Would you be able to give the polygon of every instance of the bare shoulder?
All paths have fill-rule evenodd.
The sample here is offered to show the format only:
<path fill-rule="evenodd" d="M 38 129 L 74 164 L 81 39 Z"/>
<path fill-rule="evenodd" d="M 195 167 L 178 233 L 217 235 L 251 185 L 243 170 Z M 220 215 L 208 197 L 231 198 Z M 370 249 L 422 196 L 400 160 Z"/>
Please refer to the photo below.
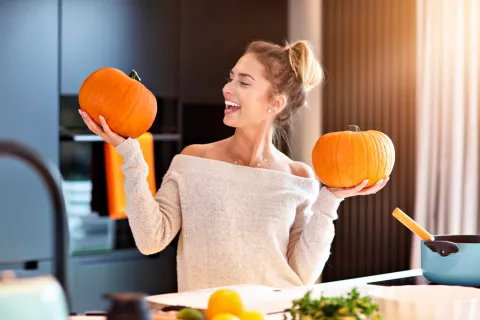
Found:
<path fill-rule="evenodd" d="M 204 157 L 206 152 L 207 146 L 208 145 L 200 144 L 193 144 L 185 147 L 181 152 L 181 154 L 186 155 L 200 157 Z"/>
<path fill-rule="evenodd" d="M 214 142 L 205 144 L 194 144 L 187 146 L 182 150 L 181 154 L 186 155 L 195 156 L 210 159 L 214 159 L 218 158 L 221 152 L 223 144 L 224 144 L 224 140 Z"/>
<path fill-rule="evenodd" d="M 313 179 L 317 178 L 312 168 L 308 165 L 304 163 L 299 161 L 295 161 L 291 160 L 290 162 L 290 166 L 291 172 L 292 174 L 300 177 Z"/>

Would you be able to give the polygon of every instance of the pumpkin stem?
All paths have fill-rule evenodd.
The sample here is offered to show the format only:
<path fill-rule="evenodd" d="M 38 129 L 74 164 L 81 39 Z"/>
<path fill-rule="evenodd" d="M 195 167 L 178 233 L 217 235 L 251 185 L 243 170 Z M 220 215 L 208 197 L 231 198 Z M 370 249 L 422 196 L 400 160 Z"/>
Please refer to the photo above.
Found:
<path fill-rule="evenodd" d="M 141 82 L 141 78 L 139 77 L 137 72 L 134 70 L 133 69 L 130 75 L 129 74 L 130 78 L 131 78 L 136 80 L 140 82 Z"/>
<path fill-rule="evenodd" d="M 350 132 L 351 131 L 355 132 L 359 132 L 362 130 L 356 125 L 349 125 Z"/>

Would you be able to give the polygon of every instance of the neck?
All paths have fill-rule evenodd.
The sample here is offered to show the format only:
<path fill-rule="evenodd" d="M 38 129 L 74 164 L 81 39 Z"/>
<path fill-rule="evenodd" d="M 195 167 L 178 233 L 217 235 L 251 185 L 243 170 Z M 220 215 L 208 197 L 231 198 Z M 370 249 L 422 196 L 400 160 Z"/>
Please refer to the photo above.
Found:
<path fill-rule="evenodd" d="M 275 149 L 273 142 L 273 129 L 269 126 L 264 128 L 237 128 L 229 143 L 228 151 L 234 159 L 242 164 L 252 166 L 256 166 L 259 164 L 263 164 L 265 158 L 268 162 L 273 158 Z"/>

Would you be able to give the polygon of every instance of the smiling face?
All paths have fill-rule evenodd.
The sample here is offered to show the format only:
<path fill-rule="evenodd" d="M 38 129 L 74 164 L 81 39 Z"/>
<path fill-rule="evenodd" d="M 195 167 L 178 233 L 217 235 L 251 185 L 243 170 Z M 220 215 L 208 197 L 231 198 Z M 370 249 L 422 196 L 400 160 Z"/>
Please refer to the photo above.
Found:
<path fill-rule="evenodd" d="M 230 73 L 229 81 L 224 85 L 223 92 L 226 107 L 225 112 L 224 123 L 229 126 L 237 128 L 261 124 L 266 124 L 272 121 L 274 112 L 271 96 L 271 84 L 265 77 L 265 67 L 256 59 L 255 54 L 247 53 L 239 59 L 237 63 Z M 273 112 L 268 112 L 269 107 Z"/>

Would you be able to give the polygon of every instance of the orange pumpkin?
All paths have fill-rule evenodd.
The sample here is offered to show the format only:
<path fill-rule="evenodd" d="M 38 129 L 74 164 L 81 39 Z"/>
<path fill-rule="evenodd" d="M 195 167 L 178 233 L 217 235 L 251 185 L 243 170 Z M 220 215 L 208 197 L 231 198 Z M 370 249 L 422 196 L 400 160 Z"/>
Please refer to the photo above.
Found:
<path fill-rule="evenodd" d="M 312 151 L 312 164 L 319 180 L 326 186 L 336 188 L 349 188 L 359 185 L 363 180 L 368 179 L 367 187 L 374 185 L 378 180 L 383 179 L 389 176 L 393 170 L 395 159 L 395 151 L 393 143 L 389 137 L 383 133 L 375 130 L 361 131 L 358 126 L 351 126 L 349 131 L 334 132 L 323 135 L 318 139 Z"/>
<path fill-rule="evenodd" d="M 101 68 L 88 76 L 81 86 L 79 93 L 79 103 L 82 110 L 88 113 L 91 118 L 98 124 L 100 124 L 99 116 L 102 115 L 105 119 L 111 130 L 124 137 L 129 137 L 136 138 L 148 131 L 155 119 L 157 112 L 157 102 L 155 96 L 142 83 L 135 70 L 128 76 L 121 71 L 115 68 Z"/>

